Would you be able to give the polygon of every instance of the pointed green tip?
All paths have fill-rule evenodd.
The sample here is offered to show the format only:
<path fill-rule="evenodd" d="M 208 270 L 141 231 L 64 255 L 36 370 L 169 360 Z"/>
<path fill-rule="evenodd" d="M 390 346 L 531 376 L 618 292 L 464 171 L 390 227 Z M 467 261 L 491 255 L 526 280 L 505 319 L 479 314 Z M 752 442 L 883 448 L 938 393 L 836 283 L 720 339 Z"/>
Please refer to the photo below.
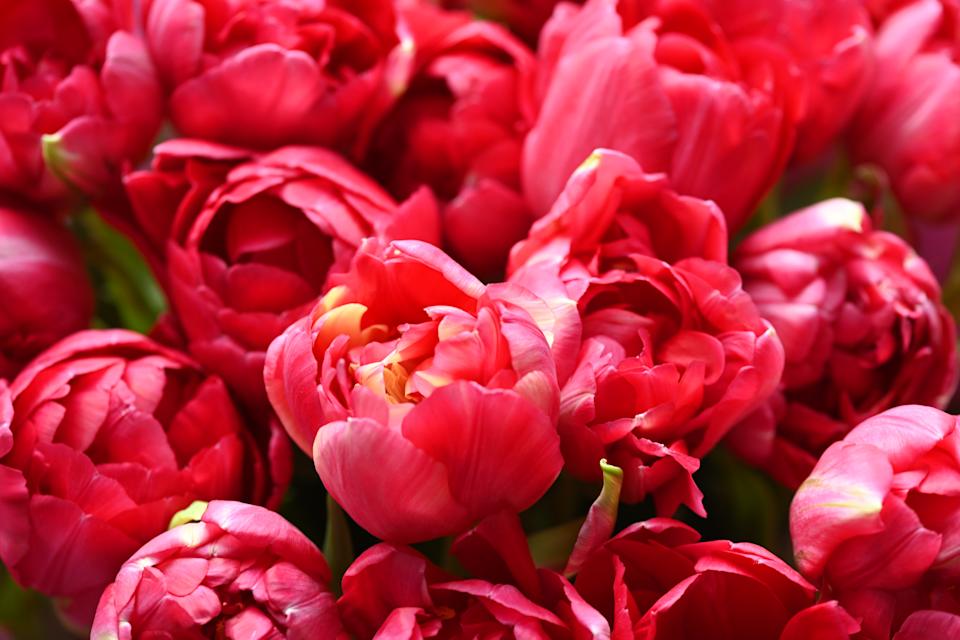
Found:
<path fill-rule="evenodd" d="M 62 138 L 59 134 L 44 134 L 41 138 L 41 148 L 43 160 L 49 169 L 57 174 L 57 167 L 61 166 L 64 160 L 62 151 L 60 145 Z"/>
<path fill-rule="evenodd" d="M 172 529 L 178 526 L 192 522 L 196 522 L 201 520 L 208 505 L 207 501 L 194 501 L 191 505 L 175 514 L 171 520 L 168 529 Z"/>
<path fill-rule="evenodd" d="M 606 479 L 608 476 L 612 479 L 618 479 L 623 477 L 623 473 L 622 469 L 614 465 L 609 464 L 606 459 L 601 459 L 600 464 L 602 472 Z"/>

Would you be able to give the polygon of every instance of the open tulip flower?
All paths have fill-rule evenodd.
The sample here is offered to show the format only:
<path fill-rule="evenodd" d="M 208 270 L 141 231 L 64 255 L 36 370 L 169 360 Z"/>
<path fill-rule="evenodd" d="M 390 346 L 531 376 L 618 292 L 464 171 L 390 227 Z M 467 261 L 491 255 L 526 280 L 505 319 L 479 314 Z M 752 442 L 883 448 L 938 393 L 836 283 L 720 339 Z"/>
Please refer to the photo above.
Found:
<path fill-rule="evenodd" d="M 960 6 L 951 0 L 917 0 L 910 2 L 888 2 L 877 33 L 876 72 L 858 113 L 850 139 L 853 157 L 858 162 L 877 165 L 884 171 L 901 206 L 908 216 L 930 221 L 955 221 L 960 219 L 960 185 L 956 179 L 960 166 L 960 80 L 960 28 Z"/>
<path fill-rule="evenodd" d="M 527 638 L 566 640 L 576 638 L 610 638 L 610 626 L 601 614 L 588 604 L 564 577 L 554 571 L 536 568 L 516 515 L 501 511 L 485 519 L 475 528 L 457 538 L 452 545 L 452 552 L 472 574 L 468 579 L 451 575 L 411 548 L 382 543 L 366 551 L 349 568 L 343 578 L 343 595 L 338 602 L 345 628 L 357 639 L 398 640 L 433 637 L 446 638 Z"/>
<path fill-rule="evenodd" d="M 671 515 L 681 503 L 703 514 L 702 496 L 691 478 L 702 457 L 744 416 L 771 394 L 783 368 L 783 354 L 779 340 L 741 287 L 738 273 L 719 260 L 725 259 L 725 228 L 722 216 L 712 203 L 677 195 L 662 176 L 646 176 L 632 159 L 617 153 L 600 151 L 592 155 L 575 173 L 549 214 L 535 224 L 528 239 L 517 245 L 512 256 L 515 280 L 535 282 L 544 274 L 556 274 L 577 304 L 582 320 L 582 346 L 572 374 L 562 388 L 560 430 L 569 471 L 585 479 L 599 479 L 599 462 L 603 457 L 624 470 L 624 501 L 635 502 L 654 495 L 661 515 Z M 684 234 L 684 224 L 695 224 L 698 234 Z"/>
<path fill-rule="evenodd" d="M 428 193 L 418 192 L 403 205 L 397 205 L 380 187 L 338 155 L 318 147 L 286 147 L 264 155 L 200 141 L 177 140 L 158 146 L 153 169 L 129 175 L 126 180 L 138 225 L 166 256 L 160 259 L 173 306 L 192 356 L 219 375 L 252 407 L 266 406 L 261 374 L 266 348 L 290 323 L 302 317 L 329 286 L 329 275 L 347 270 L 354 252 L 366 236 L 437 240 L 436 206 Z"/>
<path fill-rule="evenodd" d="M 619 150 L 635 158 L 645 170 L 667 173 L 677 191 L 717 202 L 732 230 L 739 229 L 778 177 L 792 150 L 799 109 L 799 86 L 787 52 L 770 41 L 752 39 L 736 48 L 699 2 L 664 2 L 651 15 L 643 11 L 627 20 L 621 17 L 615 0 L 591 0 L 578 12 L 558 10 L 541 34 L 539 84 L 542 105 L 524 147 L 523 170 L 524 188 L 537 216 L 546 214 L 571 172 L 597 147 Z"/>
<path fill-rule="evenodd" d="M 770 403 L 748 418 L 731 436 L 730 446 L 748 460 L 764 467 L 777 479 L 794 488 L 810 473 L 821 452 L 863 420 L 896 405 L 915 403 L 943 407 L 953 394 L 957 380 L 955 322 L 942 304 L 940 287 L 927 265 L 900 237 L 875 229 L 861 204 L 834 198 L 788 216 L 753 233 L 738 248 L 734 262 L 762 316 L 773 324 L 784 346 L 786 363 L 780 389 Z"/>
<path fill-rule="evenodd" d="M 166 349 L 135 333 L 117 330 L 79 332 L 49 348 L 20 373 L 0 402 L 0 558 L 19 583 L 59 599 L 66 615 L 78 625 L 90 624 L 98 597 L 125 559 L 142 544 L 166 529 L 172 515 L 198 499 L 227 498 L 266 502 L 273 490 L 275 503 L 286 486 L 271 487 L 271 475 L 280 479 L 289 471 L 289 449 L 273 447 L 268 461 L 256 447 L 254 437 L 220 379 L 206 374 L 185 355 Z"/>
<path fill-rule="evenodd" d="M 798 490 L 790 510 L 790 526 L 798 567 L 806 576 L 820 584 L 823 591 L 838 599 L 854 616 L 862 617 L 865 637 L 878 640 L 888 639 L 903 625 L 905 637 L 954 637 L 950 635 L 919 635 L 915 629 L 960 629 L 960 603 L 956 591 L 958 576 L 957 555 L 960 542 L 960 434 L 956 418 L 933 408 L 913 405 L 891 409 L 860 424 L 841 441 L 830 447 Z M 931 616 L 929 609 L 952 614 L 953 622 L 947 624 L 941 616 Z"/>
<path fill-rule="evenodd" d="M 4 0 L 0 14 L 0 191 L 9 191 L 30 200 L 59 206 L 72 199 L 71 187 L 97 198 L 118 187 L 122 169 L 144 157 L 161 123 L 163 108 L 162 90 L 144 42 L 133 35 L 125 0 Z"/>
<path fill-rule="evenodd" d="M 76 633 L 107 640 L 960 640 L 960 449 L 956 413 L 960 296 L 960 0 L 0 0 L 0 639 L 63 640 Z"/>
<path fill-rule="evenodd" d="M 425 4 L 414 3 L 402 12 L 415 53 L 415 68 L 408 86 L 380 124 L 367 154 L 372 172 L 383 180 L 397 197 L 406 197 L 423 184 L 429 185 L 444 202 L 444 245 L 451 255 L 479 277 L 502 277 L 510 247 L 524 236 L 533 218 L 520 189 L 520 167 L 523 139 L 531 124 L 534 57 L 528 49 L 496 24 L 472 21 L 467 13 L 446 13 Z"/>
<path fill-rule="evenodd" d="M 437 248 L 417 241 L 400 241 L 382 246 L 370 241 L 359 251 L 343 282 L 324 296 L 310 314 L 294 324 L 270 346 L 264 375 L 271 403 L 296 444 L 313 455 L 316 468 L 328 491 L 358 523 L 376 536 L 394 542 L 413 542 L 461 532 L 480 519 L 506 507 L 522 511 L 539 498 L 556 478 L 562 463 L 556 426 L 559 397 L 555 360 L 547 339 L 529 310 L 550 313 L 549 303 L 514 285 L 485 286 Z"/>
<path fill-rule="evenodd" d="M 351 141 L 381 104 L 389 104 L 389 84 L 403 81 L 404 58 L 392 2 L 257 0 L 210 3 L 200 0 L 146 0 L 135 3 L 140 28 L 160 78 L 169 94 L 169 111 L 173 122 L 182 135 L 266 150 L 286 144 L 337 144 Z"/>
<path fill-rule="evenodd" d="M 723 541 L 699 541 L 699 534 L 688 526 L 670 519 L 653 519 L 632 525 L 604 543 L 585 559 L 575 581 L 577 591 L 612 622 L 613 638 L 636 638 L 646 640 L 698 640 L 705 637 L 723 640 L 797 640 L 821 637 L 839 639 L 857 638 L 858 622 L 834 601 L 816 602 L 814 587 L 792 568 L 764 548 L 752 544 Z"/>
<path fill-rule="evenodd" d="M 90 640 L 117 640 L 121 638 L 225 638 L 236 639 L 269 638 L 277 640 L 313 637 L 331 639 L 345 638 L 330 587 L 331 573 L 323 555 L 309 539 L 280 516 L 263 508 L 234 501 L 197 502 L 174 519 L 175 526 L 144 545 L 121 566 L 115 581 L 102 593 Z"/>

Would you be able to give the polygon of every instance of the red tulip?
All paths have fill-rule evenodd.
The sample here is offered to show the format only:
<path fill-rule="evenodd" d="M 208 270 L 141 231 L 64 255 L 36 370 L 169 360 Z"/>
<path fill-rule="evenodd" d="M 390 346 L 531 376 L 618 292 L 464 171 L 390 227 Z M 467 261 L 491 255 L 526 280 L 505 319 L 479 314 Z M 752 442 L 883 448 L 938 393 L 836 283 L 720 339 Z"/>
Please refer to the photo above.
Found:
<path fill-rule="evenodd" d="M 35 201 L 60 203 L 71 196 L 68 185 L 96 197 L 118 184 L 121 169 L 145 154 L 160 124 L 162 109 L 161 89 L 144 45 L 128 31 L 122 15 L 121 3 L 72 0 L 6 0 L 0 8 L 0 135 L 0 188 Z"/>
<path fill-rule="evenodd" d="M 909 216 L 935 221 L 960 219 L 960 183 L 955 179 L 960 171 L 960 66 L 956 53 L 960 46 L 960 31 L 955 27 L 960 16 L 960 7 L 949 0 L 914 0 L 886 17 L 879 28 L 876 39 L 876 73 L 856 119 L 851 138 L 852 157 L 858 162 L 878 165 L 886 173 L 899 203 Z"/>
<path fill-rule="evenodd" d="M 857 109 L 870 81 L 873 63 L 872 30 L 870 18 L 862 0 L 768 0 L 760 3 L 747 0 L 704 0 L 713 18 L 732 42 L 742 44 L 760 40 L 766 40 L 786 50 L 798 72 L 797 83 L 802 91 L 794 157 L 798 161 L 811 160 L 824 151 L 844 130 Z"/>
<path fill-rule="evenodd" d="M 3 301 L 3 308 L 0 312 L 0 378 L 11 378 L 35 355 L 67 335 L 89 326 L 93 310 L 93 295 L 79 250 L 69 233 L 55 222 L 47 219 L 39 212 L 0 206 L 0 297 Z"/>
<path fill-rule="evenodd" d="M 531 84 L 534 62 L 532 52 L 496 24 L 472 21 L 467 13 L 447 12 L 418 3 L 402 12 L 416 53 L 411 81 L 375 133 L 367 163 L 397 197 L 406 197 L 421 185 L 429 185 L 444 203 L 444 243 L 451 255 L 471 271 L 486 278 L 502 275 L 510 246 L 524 236 L 533 218 L 520 192 L 520 165 L 522 141 L 531 123 Z"/>
<path fill-rule="evenodd" d="M 192 519 L 161 534 L 142 547 L 124 563 L 114 582 L 103 591 L 90 637 L 94 640 L 117 638 L 268 638 L 278 640 L 289 638 L 345 638 L 329 584 L 332 576 L 323 555 L 308 538 L 277 514 L 260 507 L 231 501 L 197 503 L 184 517 Z"/>
<path fill-rule="evenodd" d="M 927 640 L 933 638 L 947 638 L 960 637 L 960 616 L 937 611 L 919 611 L 910 615 L 892 640 Z"/>
<path fill-rule="evenodd" d="M 534 224 L 527 238 L 515 246 L 511 254 L 510 271 L 515 273 L 526 265 L 567 259 L 571 255 L 584 264 L 598 264 L 601 269 L 613 268 L 617 262 L 636 254 L 659 258 L 670 263 L 695 256 L 726 263 L 727 255 L 727 234 L 723 214 L 713 202 L 676 194 L 663 174 L 646 174 L 635 160 L 618 152 L 601 149 L 594 152 L 572 175 L 566 187 L 548 213 Z"/>
<path fill-rule="evenodd" d="M 763 548 L 753 544 L 724 541 L 699 542 L 699 534 L 685 525 L 669 519 L 652 519 L 628 527 L 596 549 L 584 562 L 575 580 L 576 590 L 611 622 L 614 640 L 633 638 L 648 640 L 750 639 L 755 640 L 797 640 L 815 638 L 847 639 L 860 629 L 857 622 L 834 601 L 816 603 L 814 587 L 784 562 Z"/>
<path fill-rule="evenodd" d="M 787 486 L 796 487 L 809 474 L 821 452 L 861 421 L 891 407 L 907 403 L 946 406 L 956 385 L 957 371 L 954 321 L 942 304 L 939 286 L 925 264 L 904 241 L 889 233 L 874 230 L 862 205 L 838 198 L 820 203 L 759 229 L 739 246 L 734 263 L 760 312 L 776 328 L 785 348 L 786 364 L 778 398 L 751 417 L 731 435 L 731 444 L 745 459 L 763 467 Z"/>
<path fill-rule="evenodd" d="M 122 563 L 139 546 L 166 529 L 172 515 L 197 499 L 234 498 L 276 502 L 283 492 L 283 472 L 289 473 L 289 455 L 278 433 L 270 454 L 270 476 L 282 484 L 271 488 L 265 464 L 244 421 L 219 378 L 206 375 L 187 357 L 162 347 L 137 334 L 117 329 L 76 333 L 38 356 L 11 384 L 13 419 L 0 422 L 0 558 L 20 584 L 57 598 L 68 617 L 79 625 L 90 624 L 98 597 Z"/>
<path fill-rule="evenodd" d="M 792 149 L 799 88 L 787 52 L 767 40 L 731 44 L 703 7 L 691 2 L 669 2 L 653 17 L 633 26 L 619 17 L 615 0 L 590 0 L 582 10 L 559 9 L 543 31 L 539 49 L 542 104 L 535 125 L 524 144 L 523 185 L 536 215 L 544 215 L 561 190 L 568 176 L 597 147 L 611 148 L 633 156 L 646 171 L 667 173 L 677 192 L 715 201 L 725 213 L 730 230 L 739 229 L 780 174 Z"/>
<path fill-rule="evenodd" d="M 266 348 L 289 324 L 305 315 L 328 286 L 330 275 L 345 271 L 362 239 L 368 236 L 437 240 L 436 209 L 429 195 L 420 191 L 400 207 L 373 182 L 331 151 L 309 147 L 286 147 L 262 156 L 240 150 L 200 141 L 177 140 L 158 146 L 153 170 L 130 175 L 127 185 L 139 223 L 158 247 L 166 246 L 166 275 L 172 306 L 182 326 L 191 354 L 204 366 L 221 376 L 249 405 L 266 406 L 262 372 Z"/>
<path fill-rule="evenodd" d="M 391 98 L 389 93 L 402 78 L 407 52 L 399 43 L 393 5 L 389 0 L 320 2 L 257 0 L 213 4 L 200 0 L 144 0 L 141 11 L 145 40 L 168 92 L 171 118 L 181 135 L 268 150 L 286 144 L 341 144 L 360 134 Z"/>
<path fill-rule="evenodd" d="M 701 458 L 745 415 L 767 399 L 776 387 L 782 368 L 782 348 L 771 327 L 761 319 L 749 296 L 741 289 L 738 273 L 721 263 L 696 256 L 724 259 L 726 238 L 722 216 L 712 203 L 677 195 L 662 177 L 645 175 L 632 160 L 618 153 L 600 151 L 575 172 L 551 212 L 534 226 L 528 239 L 515 247 L 512 257 L 513 278 L 535 290 L 543 274 L 558 274 L 582 316 L 583 342 L 573 375 L 562 377 L 560 431 L 567 468 L 581 478 L 599 480 L 599 462 L 603 457 L 624 470 L 623 499 L 634 503 L 652 494 L 662 515 L 671 515 L 682 502 L 702 514 L 701 494 L 691 478 Z"/>
<path fill-rule="evenodd" d="M 956 418 L 933 408 L 912 405 L 895 408 L 862 422 L 843 439 L 826 450 L 808 479 L 801 485 L 791 505 L 790 528 L 798 566 L 807 577 L 822 584 L 822 589 L 838 599 L 854 616 L 862 616 L 865 636 L 872 639 L 888 639 L 903 623 L 904 635 L 920 621 L 907 619 L 915 611 L 932 609 L 960 615 L 960 603 L 955 592 L 958 578 L 957 551 L 960 540 L 960 436 Z M 936 634 L 927 637 L 953 637 Z"/>
<path fill-rule="evenodd" d="M 403 640 L 431 637 L 454 638 L 529 638 L 533 639 L 610 638 L 609 626 L 600 614 L 582 600 L 566 579 L 552 571 L 535 568 L 517 517 L 502 513 L 488 519 L 453 543 L 453 553 L 475 577 L 459 579 L 445 572 L 413 549 L 382 543 L 368 550 L 355 560 L 343 577 L 343 595 L 338 602 L 346 630 L 358 639 Z"/>
<path fill-rule="evenodd" d="M 556 368 L 548 341 L 528 309 L 542 316 L 550 313 L 550 305 L 513 284 L 486 287 L 438 249 L 420 242 L 406 241 L 380 247 L 373 242 L 363 245 L 342 285 L 333 288 L 307 317 L 294 324 L 270 346 L 264 373 L 269 399 L 296 444 L 313 455 L 318 473 L 330 493 L 356 522 L 376 536 L 392 542 L 412 542 L 462 532 L 482 518 L 504 508 L 520 511 L 535 503 L 558 475 L 562 463 L 555 423 L 558 399 Z"/>

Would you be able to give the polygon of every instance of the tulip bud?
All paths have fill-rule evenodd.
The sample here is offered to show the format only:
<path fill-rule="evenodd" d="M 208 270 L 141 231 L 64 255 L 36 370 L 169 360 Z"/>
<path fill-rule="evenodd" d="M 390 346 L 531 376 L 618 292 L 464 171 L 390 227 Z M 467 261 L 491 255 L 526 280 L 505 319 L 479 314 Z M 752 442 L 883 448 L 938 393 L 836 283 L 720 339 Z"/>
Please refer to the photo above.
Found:
<path fill-rule="evenodd" d="M 29 360 L 61 338 L 88 327 L 93 313 L 93 294 L 79 250 L 69 233 L 54 221 L 39 212 L 0 206 L 0 297 L 5 301 L 0 316 L 0 378 L 12 379 Z"/>

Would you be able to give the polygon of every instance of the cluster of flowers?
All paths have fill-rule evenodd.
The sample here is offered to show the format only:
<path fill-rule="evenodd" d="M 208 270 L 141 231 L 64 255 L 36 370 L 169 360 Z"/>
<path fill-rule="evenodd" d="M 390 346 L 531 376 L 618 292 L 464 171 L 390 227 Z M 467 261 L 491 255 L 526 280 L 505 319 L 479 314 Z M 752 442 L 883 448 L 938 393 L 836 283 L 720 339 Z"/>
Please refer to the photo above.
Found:
<path fill-rule="evenodd" d="M 957 383 L 956 332 L 934 269 L 858 201 L 834 197 L 759 225 L 753 215 L 780 178 L 843 153 L 875 189 L 890 194 L 916 234 L 960 218 L 960 4 L 955 0 L 469 0 L 3 0 L 0 10 L 0 558 L 16 582 L 52 598 L 66 622 L 97 640 L 145 638 L 556 638 L 912 640 L 960 637 L 960 425 L 945 409 Z M 708 515 L 696 476 L 702 458 L 721 445 L 795 492 L 789 519 L 797 569 L 757 544 L 702 539 L 678 514 Z M 171 304 L 149 337 L 121 328 L 90 328 L 96 300 L 79 246 L 65 224 L 81 207 L 91 207 L 139 248 Z M 310 457 L 331 502 L 376 541 L 335 572 L 313 541 L 276 513 L 290 485 L 297 448 Z M 559 563 L 535 561 L 520 514 L 537 505 L 562 473 L 598 494 Z M 624 524 L 618 509 L 650 499 L 658 517 Z M 410 546 L 446 537 L 446 561 Z"/>

